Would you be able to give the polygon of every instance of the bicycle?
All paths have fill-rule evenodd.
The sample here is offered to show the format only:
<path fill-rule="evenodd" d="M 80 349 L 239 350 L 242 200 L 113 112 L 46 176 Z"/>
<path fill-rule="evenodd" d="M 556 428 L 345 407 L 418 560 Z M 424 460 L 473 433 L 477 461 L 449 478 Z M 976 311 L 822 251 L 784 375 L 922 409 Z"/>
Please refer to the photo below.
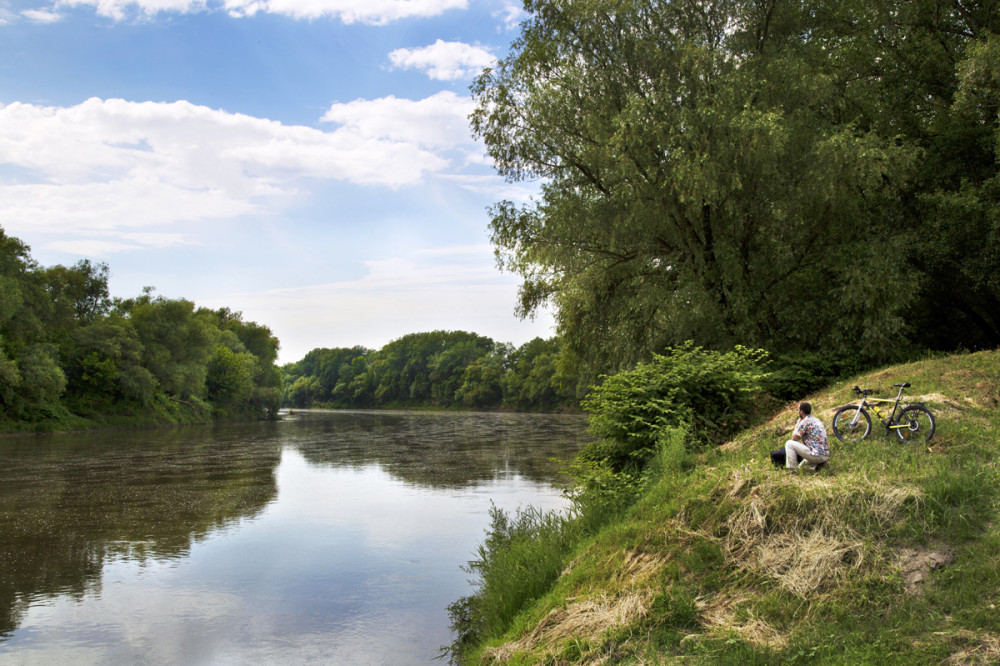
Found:
<path fill-rule="evenodd" d="M 874 412 L 884 425 L 886 436 L 891 436 L 892 431 L 904 442 L 929 441 L 933 436 L 935 429 L 935 418 L 927 407 L 921 403 L 906 403 L 900 408 L 903 390 L 911 386 L 909 382 L 899 384 L 893 384 L 900 389 L 895 399 L 870 398 L 876 391 L 869 388 L 862 389 L 857 386 L 853 388 L 854 393 L 861 397 L 861 403 L 842 406 L 834 414 L 832 428 L 837 438 L 845 442 L 859 442 L 868 436 L 872 428 L 872 421 L 868 411 Z M 884 403 L 883 407 L 889 403 L 893 404 L 892 412 L 888 416 L 878 403 Z"/>

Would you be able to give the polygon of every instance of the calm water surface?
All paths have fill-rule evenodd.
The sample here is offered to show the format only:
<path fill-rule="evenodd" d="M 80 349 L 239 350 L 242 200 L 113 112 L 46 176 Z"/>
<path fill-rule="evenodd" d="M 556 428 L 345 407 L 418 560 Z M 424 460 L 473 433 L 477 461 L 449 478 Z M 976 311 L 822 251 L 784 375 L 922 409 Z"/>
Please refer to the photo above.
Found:
<path fill-rule="evenodd" d="M 0 438 L 0 664 L 243 664 L 248 663 L 429 664 L 451 639 L 445 607 L 473 590 L 460 566 L 471 559 L 488 526 L 490 502 L 509 510 L 529 504 L 545 508 L 563 508 L 554 459 L 567 459 L 586 442 L 582 417 L 543 415 L 309 411 L 276 423 L 178 428 L 164 430 Z"/>

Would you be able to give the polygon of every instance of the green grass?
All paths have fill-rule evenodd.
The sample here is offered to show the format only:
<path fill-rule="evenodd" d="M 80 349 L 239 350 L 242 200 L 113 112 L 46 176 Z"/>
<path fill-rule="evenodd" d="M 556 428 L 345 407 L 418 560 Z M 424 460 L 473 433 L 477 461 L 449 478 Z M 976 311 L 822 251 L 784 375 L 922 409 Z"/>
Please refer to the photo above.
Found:
<path fill-rule="evenodd" d="M 795 417 L 792 404 L 761 426 L 744 432 L 724 446 L 691 460 L 675 450 L 662 452 L 652 479 L 635 505 L 594 533 L 553 543 L 522 541 L 520 559 L 548 572 L 534 581 L 545 591 L 527 594 L 463 654 L 467 663 L 901 664 L 1000 663 L 1000 522 L 1000 471 L 996 462 L 1000 444 L 1000 351 L 928 359 L 859 376 L 808 397 L 828 427 L 833 409 L 851 400 L 850 388 L 856 384 L 889 389 L 893 382 L 910 381 L 909 396 L 921 396 L 937 417 L 937 433 L 929 445 L 907 445 L 875 433 L 859 444 L 845 445 L 834 439 L 832 462 L 817 475 L 800 474 L 772 468 L 767 454 L 782 444 Z M 513 581 L 521 571 L 513 566 L 506 574 Z M 929 556 L 937 568 L 919 566 Z"/>

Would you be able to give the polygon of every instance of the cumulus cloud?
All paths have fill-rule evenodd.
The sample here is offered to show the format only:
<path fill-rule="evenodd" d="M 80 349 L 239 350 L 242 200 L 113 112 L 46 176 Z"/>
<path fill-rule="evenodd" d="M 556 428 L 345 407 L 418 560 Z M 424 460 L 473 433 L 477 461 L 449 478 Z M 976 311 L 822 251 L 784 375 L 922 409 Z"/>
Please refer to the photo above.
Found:
<path fill-rule="evenodd" d="M 120 21 L 134 14 L 150 16 L 165 12 L 180 13 L 190 13 L 208 10 L 221 9 L 236 17 L 252 16 L 259 13 L 275 14 L 305 20 L 329 18 L 349 24 L 358 22 L 379 25 L 406 18 L 437 16 L 449 10 L 466 8 L 468 0 L 60 0 L 60 4 L 74 6 L 92 6 L 98 15 Z"/>
<path fill-rule="evenodd" d="M 426 47 L 409 49 L 405 48 L 396 49 L 389 54 L 389 58 L 395 68 L 402 69 L 416 69 L 425 72 L 429 78 L 439 80 L 453 80 L 469 78 L 478 74 L 482 69 L 495 63 L 496 59 L 487 49 L 459 42 L 448 42 L 438 39 L 434 44 Z"/>
<path fill-rule="evenodd" d="M 72 107 L 50 107 L 19 103 L 0 105 L 0 165 L 5 171 L 0 183 L 0 225 L 13 234 L 24 228 L 52 233 L 115 232 L 113 240 L 104 236 L 104 250 L 175 243 L 184 240 L 155 233 L 157 226 L 275 212 L 291 197 L 306 192 L 322 180 L 392 188 L 420 183 L 430 174 L 444 172 L 452 162 L 445 153 L 470 141 L 464 119 L 468 103 L 448 92 L 419 101 L 389 98 L 335 104 L 323 119 L 338 125 L 328 131 L 212 109 L 183 101 L 168 103 L 91 99 Z"/>
<path fill-rule="evenodd" d="M 339 123 L 346 129 L 368 139 L 406 142 L 428 148 L 451 149 L 473 144 L 467 118 L 474 108 L 474 103 L 470 97 L 461 97 L 450 91 L 443 91 L 422 100 L 409 100 L 390 96 L 373 100 L 360 99 L 347 103 L 334 103 L 323 117 L 324 121 Z"/>

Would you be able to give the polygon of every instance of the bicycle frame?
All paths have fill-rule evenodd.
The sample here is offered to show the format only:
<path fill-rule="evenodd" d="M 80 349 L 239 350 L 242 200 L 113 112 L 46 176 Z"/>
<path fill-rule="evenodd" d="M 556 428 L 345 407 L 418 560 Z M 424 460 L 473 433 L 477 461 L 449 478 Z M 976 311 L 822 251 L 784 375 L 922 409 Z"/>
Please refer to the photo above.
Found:
<path fill-rule="evenodd" d="M 902 412 L 899 407 L 904 389 L 908 384 L 896 385 L 899 390 L 895 399 L 881 398 L 868 398 L 870 389 L 859 389 L 862 397 L 858 410 L 851 422 L 852 426 L 856 425 L 861 416 L 861 411 L 866 409 L 877 416 L 885 427 L 885 431 L 886 435 L 891 435 L 893 430 L 908 428 L 908 425 L 901 425 L 896 422 L 897 414 Z M 873 403 L 893 404 L 893 409 L 891 414 L 887 418 L 877 404 Z"/>

